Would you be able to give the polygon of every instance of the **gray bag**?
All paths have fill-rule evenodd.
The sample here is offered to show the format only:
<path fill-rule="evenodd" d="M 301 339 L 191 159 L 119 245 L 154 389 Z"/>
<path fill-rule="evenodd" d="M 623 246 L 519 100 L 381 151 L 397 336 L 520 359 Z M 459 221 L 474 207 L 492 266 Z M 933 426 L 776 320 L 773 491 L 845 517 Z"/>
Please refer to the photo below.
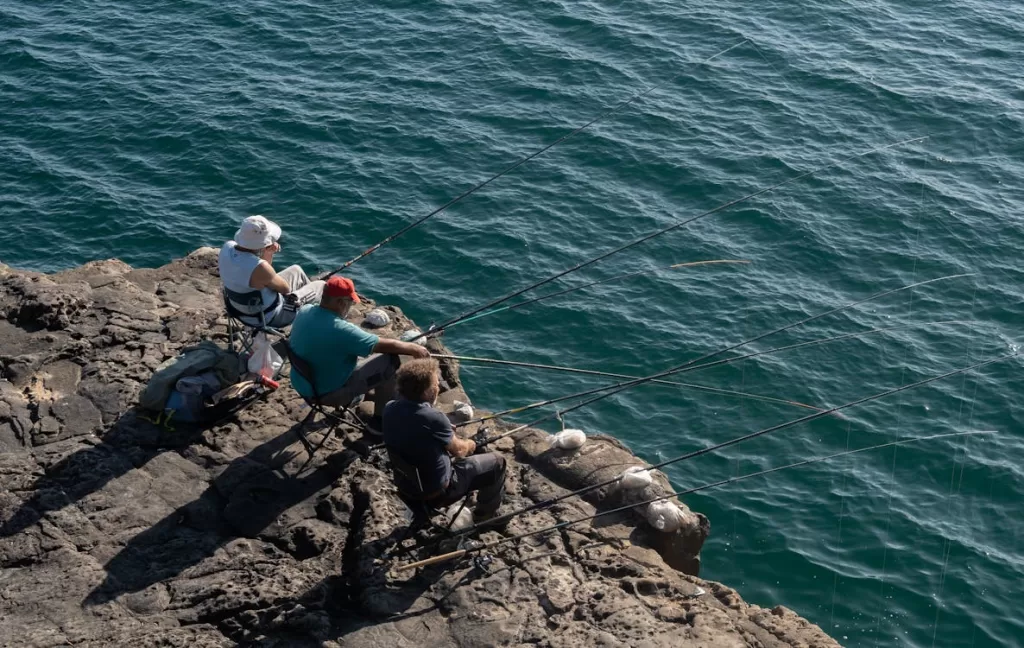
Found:
<path fill-rule="evenodd" d="M 223 387 L 235 384 L 244 371 L 244 359 L 237 353 L 221 348 L 211 341 L 204 340 L 197 345 L 184 350 L 179 356 L 170 359 L 158 366 L 152 377 L 140 396 L 139 405 L 143 408 L 158 412 L 164 410 L 168 398 L 181 378 L 196 375 L 206 371 L 213 371 Z"/>

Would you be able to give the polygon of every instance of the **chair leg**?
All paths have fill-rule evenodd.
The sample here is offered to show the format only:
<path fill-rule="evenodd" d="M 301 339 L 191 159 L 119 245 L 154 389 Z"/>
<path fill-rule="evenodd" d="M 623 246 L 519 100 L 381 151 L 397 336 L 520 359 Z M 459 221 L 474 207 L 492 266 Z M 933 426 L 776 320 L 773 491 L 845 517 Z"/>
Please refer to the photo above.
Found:
<path fill-rule="evenodd" d="M 314 454 L 322 448 L 330 437 L 334 432 L 337 428 L 339 424 L 337 421 L 332 421 L 332 423 L 324 434 L 320 441 L 313 450 L 311 454 Z"/>
<path fill-rule="evenodd" d="M 253 351 L 254 339 L 254 334 L 252 329 L 244 328 L 240 335 L 240 343 L 246 354 L 251 355 Z"/>
<path fill-rule="evenodd" d="M 305 432 L 306 427 L 315 419 L 315 416 L 318 410 L 313 407 L 299 425 L 297 429 L 296 434 L 305 449 L 311 458 L 315 451 Z"/>
<path fill-rule="evenodd" d="M 314 405 L 310 407 L 310 411 L 303 420 L 298 427 L 296 433 L 305 450 L 307 451 L 308 457 L 298 471 L 300 474 L 313 459 L 315 455 L 324 445 L 340 424 L 342 421 L 337 417 L 325 411 L 319 406 Z M 316 446 L 311 443 L 305 433 L 306 427 L 314 420 L 317 413 L 323 414 L 332 423 Z"/>
<path fill-rule="evenodd" d="M 228 347 L 231 352 L 235 352 L 235 338 L 236 332 L 234 324 L 234 319 L 228 315 L 227 321 L 227 325 Z"/>

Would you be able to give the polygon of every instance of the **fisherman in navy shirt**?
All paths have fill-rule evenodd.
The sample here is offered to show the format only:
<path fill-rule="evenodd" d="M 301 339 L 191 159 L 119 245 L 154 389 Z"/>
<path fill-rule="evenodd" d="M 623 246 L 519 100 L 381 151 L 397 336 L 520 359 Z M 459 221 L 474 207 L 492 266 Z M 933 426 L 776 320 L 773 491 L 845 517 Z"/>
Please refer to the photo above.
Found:
<path fill-rule="evenodd" d="M 415 468 L 415 475 L 404 474 L 399 470 L 394 471 L 395 484 L 405 496 L 420 501 L 425 501 L 437 509 L 455 503 L 473 491 L 478 491 L 477 502 L 473 515 L 475 523 L 482 523 L 496 516 L 503 497 L 506 465 L 503 457 L 494 453 L 473 455 L 477 445 L 471 440 L 458 437 L 446 415 L 432 407 L 439 393 L 439 377 L 438 362 L 432 358 L 408 361 L 396 372 L 397 386 L 400 398 L 387 404 L 383 416 L 383 438 L 389 452 Z"/>

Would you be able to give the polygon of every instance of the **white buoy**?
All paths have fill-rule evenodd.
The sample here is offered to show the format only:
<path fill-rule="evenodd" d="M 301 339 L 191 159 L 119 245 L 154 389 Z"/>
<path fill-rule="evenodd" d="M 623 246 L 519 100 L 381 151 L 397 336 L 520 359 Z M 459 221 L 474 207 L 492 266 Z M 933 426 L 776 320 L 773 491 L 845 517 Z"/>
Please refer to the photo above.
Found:
<path fill-rule="evenodd" d="M 653 477 L 650 472 L 643 467 L 639 466 L 635 466 L 626 469 L 620 476 L 620 483 L 622 487 L 628 490 L 637 490 L 645 488 L 653 483 Z"/>
<path fill-rule="evenodd" d="M 656 529 L 663 532 L 670 533 L 679 529 L 682 525 L 685 519 L 684 514 L 680 508 L 675 504 L 665 500 L 649 503 L 646 509 L 645 516 L 648 522 Z"/>
<path fill-rule="evenodd" d="M 580 448 L 586 441 L 586 435 L 582 430 L 576 429 L 566 429 L 553 436 L 550 442 L 552 447 L 565 450 L 572 450 Z"/>
<path fill-rule="evenodd" d="M 367 313 L 365 316 L 365 322 L 371 326 L 371 327 L 378 328 L 386 326 L 391 322 L 390 317 L 387 312 L 381 309 L 375 308 Z"/>

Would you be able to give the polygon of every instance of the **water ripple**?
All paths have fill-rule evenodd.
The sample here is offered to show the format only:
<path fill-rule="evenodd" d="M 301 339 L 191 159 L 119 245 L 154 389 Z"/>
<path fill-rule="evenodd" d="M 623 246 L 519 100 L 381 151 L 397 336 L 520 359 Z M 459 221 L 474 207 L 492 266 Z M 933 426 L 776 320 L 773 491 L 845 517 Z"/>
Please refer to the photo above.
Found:
<path fill-rule="evenodd" d="M 850 160 L 672 232 L 552 285 L 551 290 L 632 270 L 706 258 L 748 258 L 751 266 L 657 273 L 482 319 L 452 330 L 446 341 L 460 352 L 643 374 L 684 362 L 785 324 L 902 284 L 965 271 L 973 276 L 899 293 L 732 352 L 743 352 L 902 323 L 957 319 L 977 324 L 912 327 L 771 355 L 679 376 L 690 382 L 833 406 L 1004 352 L 1020 342 L 1022 173 L 1021 6 L 985 0 L 961 3 L 865 0 L 746 3 L 604 3 L 533 0 L 505 6 L 396 0 L 371 5 L 184 0 L 143 4 L 106 0 L 88 7 L 10 0 L 0 7 L 0 166 L 1 261 L 47 271 L 115 255 L 135 265 L 154 265 L 229 236 L 241 215 L 264 212 L 285 225 L 283 261 L 323 270 L 333 267 L 460 192 L 644 88 L 661 85 L 647 97 L 553 149 L 351 269 L 361 289 L 425 322 L 441 320 L 632 239 L 796 175 L 897 140 L 928 134 L 928 141 Z M 689 498 L 713 523 L 703 572 L 767 606 L 782 602 L 819 623 L 847 645 L 1000 645 L 1023 632 L 1015 611 L 1021 583 L 1022 423 L 1015 396 L 1024 390 L 1016 361 L 930 385 L 671 467 L 669 477 L 684 486 L 904 436 L 973 429 L 998 429 L 997 436 L 903 447 L 743 482 Z M 647 459 L 665 458 L 805 414 L 790 406 L 651 385 L 626 392 L 570 415 L 571 423 L 617 435 Z M 465 376 L 476 401 L 494 409 L 588 388 L 593 380 L 551 373 L 472 367 Z M 706 64 L 697 63 L 743 39 L 751 41 Z"/>

